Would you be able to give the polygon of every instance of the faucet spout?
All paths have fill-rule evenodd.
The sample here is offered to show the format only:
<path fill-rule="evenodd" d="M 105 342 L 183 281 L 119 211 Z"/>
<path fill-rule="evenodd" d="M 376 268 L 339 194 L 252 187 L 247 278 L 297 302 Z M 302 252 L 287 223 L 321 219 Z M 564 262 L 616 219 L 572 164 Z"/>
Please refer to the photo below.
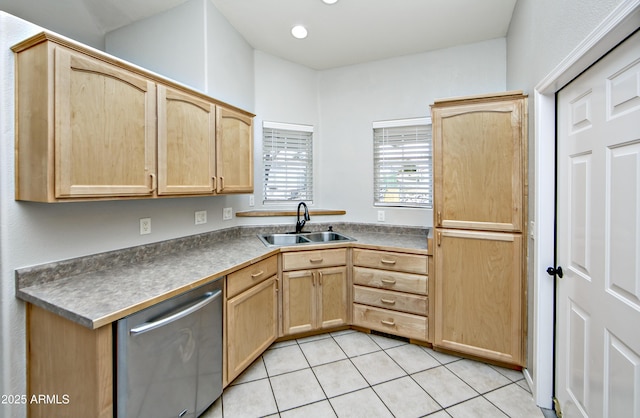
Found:
<path fill-rule="evenodd" d="M 310 220 L 309 212 L 306 203 L 302 202 L 300 202 L 297 208 L 297 212 L 296 233 L 298 233 L 302 232 L 302 230 L 306 222 Z M 301 207 L 304 207 L 303 219 L 301 221 L 300 216 L 300 211 Z"/>

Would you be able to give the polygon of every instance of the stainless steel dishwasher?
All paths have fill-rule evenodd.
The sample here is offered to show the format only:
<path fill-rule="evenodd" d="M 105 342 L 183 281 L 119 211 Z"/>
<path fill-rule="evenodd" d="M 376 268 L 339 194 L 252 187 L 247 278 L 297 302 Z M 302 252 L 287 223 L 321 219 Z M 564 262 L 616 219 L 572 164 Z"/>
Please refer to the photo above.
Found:
<path fill-rule="evenodd" d="M 223 280 L 219 279 L 118 320 L 116 334 L 116 409 L 118 418 L 141 417 L 166 418 L 183 417 L 197 417 L 222 394 L 222 314 L 223 310 L 222 291 Z"/>

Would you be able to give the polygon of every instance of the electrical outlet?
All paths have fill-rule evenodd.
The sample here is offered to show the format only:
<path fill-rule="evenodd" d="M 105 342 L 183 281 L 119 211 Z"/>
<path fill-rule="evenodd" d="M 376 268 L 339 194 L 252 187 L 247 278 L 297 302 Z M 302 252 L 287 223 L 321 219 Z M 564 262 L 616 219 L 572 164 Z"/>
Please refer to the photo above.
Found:
<path fill-rule="evenodd" d="M 149 218 L 142 218 L 139 220 L 140 224 L 140 235 L 150 234 L 151 232 L 151 219 Z"/>
<path fill-rule="evenodd" d="M 249 195 L 249 206 L 251 207 L 255 206 L 255 198 L 253 194 L 251 195 Z"/>
<path fill-rule="evenodd" d="M 223 220 L 231 220 L 232 218 L 232 208 L 230 207 L 228 208 L 223 208 Z"/>
<path fill-rule="evenodd" d="M 377 214 L 377 220 L 380 222 L 384 222 L 385 220 L 385 211 L 383 210 L 379 210 Z"/>
<path fill-rule="evenodd" d="M 205 224 L 207 221 L 207 211 L 196 211 L 194 217 L 195 225 Z"/>

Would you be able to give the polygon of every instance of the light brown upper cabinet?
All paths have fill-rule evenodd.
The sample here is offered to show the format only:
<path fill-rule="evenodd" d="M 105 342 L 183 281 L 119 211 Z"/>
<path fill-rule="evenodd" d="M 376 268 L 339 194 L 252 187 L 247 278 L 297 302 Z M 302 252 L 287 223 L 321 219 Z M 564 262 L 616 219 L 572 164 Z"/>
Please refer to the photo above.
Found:
<path fill-rule="evenodd" d="M 213 194 L 216 190 L 215 155 L 216 129 L 216 105 L 182 91 L 159 85 L 158 94 L 158 194 Z"/>
<path fill-rule="evenodd" d="M 48 201 L 69 198 L 128 196 L 152 196 L 155 187 L 156 133 L 156 92 L 154 83 L 133 73 L 105 62 L 86 57 L 74 51 L 52 43 L 41 43 L 18 54 L 16 76 L 17 150 L 16 161 L 16 198 L 23 200 Z"/>
<path fill-rule="evenodd" d="M 217 128 L 216 169 L 218 176 L 217 193 L 252 193 L 254 188 L 253 179 L 253 149 L 252 118 L 246 115 L 228 108 L 217 106 Z"/>
<path fill-rule="evenodd" d="M 16 200 L 47 202 L 82 200 L 146 198 L 169 196 L 192 196 L 253 191 L 252 114 L 233 107 L 104 53 L 47 32 L 43 32 L 14 46 L 16 59 Z"/>
<path fill-rule="evenodd" d="M 434 161 L 440 162 L 434 165 L 434 210 L 436 227 L 504 231 L 518 231 L 522 229 L 523 215 L 523 193 L 525 177 L 523 173 L 524 138 L 526 134 L 524 127 L 525 100 L 521 95 L 508 96 L 435 103 L 432 109 L 433 121 Z"/>

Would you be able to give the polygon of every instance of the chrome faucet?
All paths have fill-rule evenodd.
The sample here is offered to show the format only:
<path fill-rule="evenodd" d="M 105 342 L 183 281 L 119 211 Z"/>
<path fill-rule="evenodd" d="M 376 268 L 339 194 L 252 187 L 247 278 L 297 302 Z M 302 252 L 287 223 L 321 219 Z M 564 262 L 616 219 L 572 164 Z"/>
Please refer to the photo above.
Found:
<path fill-rule="evenodd" d="M 302 232 L 302 230 L 306 222 L 310 220 L 309 212 L 307 206 L 304 202 L 300 202 L 297 209 L 297 219 L 295 232 L 298 233 Z M 304 219 L 300 220 L 300 209 L 302 205 L 304 208 L 304 213 L 303 218 Z"/>

